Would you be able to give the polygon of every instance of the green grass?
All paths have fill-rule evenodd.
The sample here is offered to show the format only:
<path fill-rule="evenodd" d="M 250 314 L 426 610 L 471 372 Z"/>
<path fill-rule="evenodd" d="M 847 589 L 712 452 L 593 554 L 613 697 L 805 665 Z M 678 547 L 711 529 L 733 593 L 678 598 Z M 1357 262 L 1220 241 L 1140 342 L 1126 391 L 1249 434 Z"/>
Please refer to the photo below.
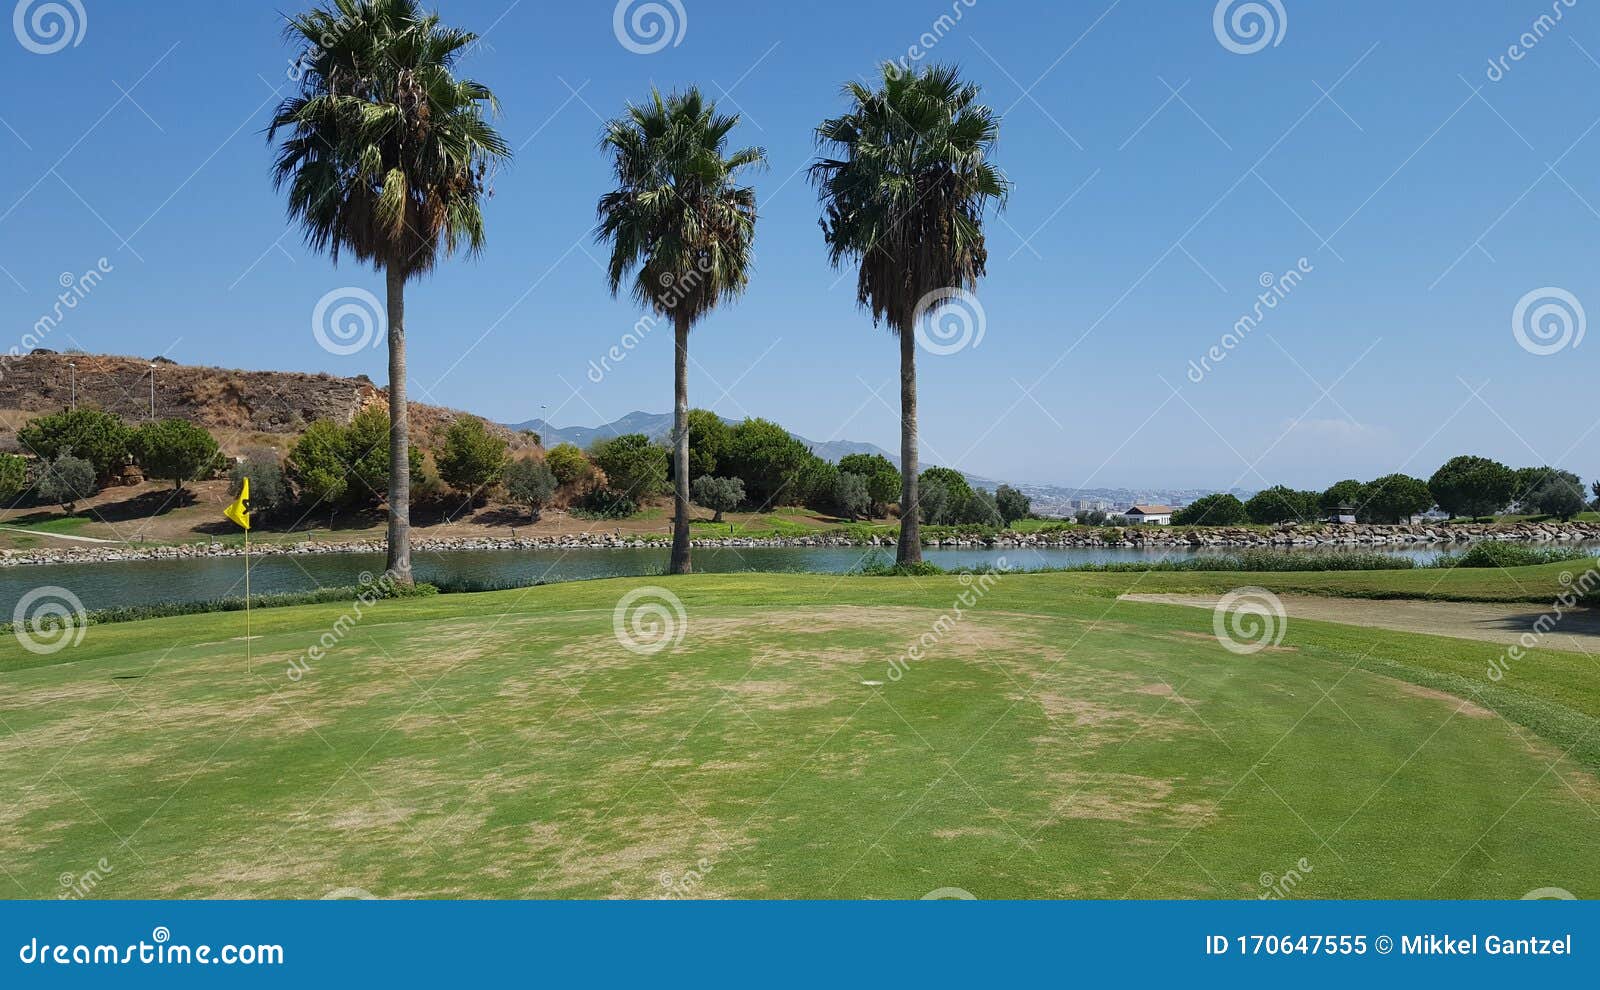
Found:
<path fill-rule="evenodd" d="M 1483 675 L 1501 647 L 1295 619 L 1279 649 L 1241 657 L 1219 647 L 1206 610 L 1116 601 L 1121 591 L 1210 590 L 1246 584 L 1506 596 L 1554 580 L 1559 564 L 1516 571 L 1271 574 L 1056 574 L 1004 576 L 904 667 L 891 666 L 977 586 L 956 576 L 876 578 L 784 574 L 650 579 L 681 598 L 687 618 L 680 647 L 648 657 L 623 650 L 613 633 L 614 606 L 641 581 L 615 580 L 377 603 L 351 624 L 337 603 L 256 612 L 253 671 L 244 666 L 241 614 L 192 615 L 88 628 L 81 644 L 46 658 L 0 642 L 0 847 L 8 896 L 56 897 L 61 876 L 111 864 L 94 897 L 311 897 L 354 886 L 385 897 L 916 897 L 945 886 L 985 897 L 1258 897 L 1261 877 L 1311 863 L 1296 897 L 1511 897 L 1551 884 L 1597 897 L 1600 672 L 1583 654 L 1534 650 L 1499 684 Z M 325 635 L 337 642 L 296 681 L 285 672 Z M 1501 717 L 1470 717 L 1437 691 L 1468 697 Z"/>

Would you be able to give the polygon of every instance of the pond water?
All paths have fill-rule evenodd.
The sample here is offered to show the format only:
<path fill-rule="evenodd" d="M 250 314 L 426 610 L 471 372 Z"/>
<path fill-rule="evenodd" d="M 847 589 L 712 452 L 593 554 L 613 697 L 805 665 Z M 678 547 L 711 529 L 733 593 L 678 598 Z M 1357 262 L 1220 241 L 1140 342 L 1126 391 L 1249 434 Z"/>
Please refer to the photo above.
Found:
<path fill-rule="evenodd" d="M 90 610 L 119 606 L 235 597 L 243 594 L 241 557 L 12 567 L 0 570 L 0 621 L 7 619 L 21 596 L 43 584 L 68 588 Z M 662 549 L 505 550 L 418 553 L 412 562 L 418 581 L 462 579 L 495 584 L 550 582 L 663 573 L 668 563 L 668 550 Z M 873 559 L 892 560 L 893 548 L 758 547 L 754 548 L 697 548 L 694 553 L 695 570 L 708 573 L 757 572 L 846 573 Z M 252 591 L 257 594 L 301 591 L 355 585 L 362 573 L 379 574 L 385 565 L 381 554 L 337 554 L 259 555 L 251 562 Z M 1155 561 L 1194 555 L 1188 549 L 1080 548 L 1012 548 L 993 549 L 927 548 L 924 559 L 944 567 L 997 565 L 1002 557 L 1011 568 L 1023 570 L 1113 562 Z M 1439 547 L 1382 547 L 1382 552 L 1428 562 L 1443 552 Z M 1324 553 L 1323 549 L 1304 549 L 1295 552 Z"/>

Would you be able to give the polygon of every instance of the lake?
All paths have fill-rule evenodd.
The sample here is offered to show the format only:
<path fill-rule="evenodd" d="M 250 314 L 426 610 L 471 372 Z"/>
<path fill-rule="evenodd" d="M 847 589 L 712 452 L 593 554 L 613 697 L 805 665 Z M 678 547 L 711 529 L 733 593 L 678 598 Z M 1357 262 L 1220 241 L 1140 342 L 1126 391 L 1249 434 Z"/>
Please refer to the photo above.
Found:
<path fill-rule="evenodd" d="M 87 609 L 242 596 L 243 558 L 225 557 L 12 567 L 0 570 L 0 621 L 8 620 L 20 596 L 39 586 L 62 586 L 76 595 Z M 461 579 L 498 584 L 546 582 L 661 574 L 668 564 L 668 549 L 506 550 L 417 553 L 412 562 L 418 581 Z M 754 548 L 698 548 L 693 552 L 696 571 L 709 573 L 762 572 L 847 573 L 874 557 L 892 561 L 893 548 L 758 547 Z M 385 561 L 381 554 L 334 553 L 256 556 L 251 563 L 252 591 L 257 594 L 300 591 L 355 585 L 362 573 L 381 574 Z M 946 568 L 994 565 L 1003 557 L 1011 568 L 1022 570 L 1100 563 L 1152 561 L 1194 555 L 1186 549 L 1084 548 L 1012 548 L 926 548 L 925 559 Z M 1446 551 L 1439 546 L 1373 548 L 1425 562 Z M 1326 549 L 1303 549 L 1295 552 L 1326 553 Z"/>

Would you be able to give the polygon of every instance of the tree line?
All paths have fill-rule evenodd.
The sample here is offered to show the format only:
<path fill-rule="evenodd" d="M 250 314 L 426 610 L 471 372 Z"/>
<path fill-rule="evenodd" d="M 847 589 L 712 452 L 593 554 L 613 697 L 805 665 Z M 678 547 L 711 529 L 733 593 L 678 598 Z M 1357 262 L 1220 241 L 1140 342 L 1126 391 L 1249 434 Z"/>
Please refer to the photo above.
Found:
<path fill-rule="evenodd" d="M 1525 512 L 1568 521 L 1590 507 L 1590 494 L 1600 503 L 1600 480 L 1587 493 L 1578 474 L 1548 466 L 1514 469 L 1485 456 L 1461 455 L 1446 462 L 1427 481 L 1397 472 L 1365 483 L 1351 479 L 1338 482 L 1322 492 L 1299 490 L 1280 485 L 1263 490 L 1244 502 L 1229 493 L 1210 494 L 1172 513 L 1174 525 L 1206 525 L 1219 526 L 1319 521 L 1347 508 L 1360 523 L 1399 524 L 1436 507 L 1453 518 L 1489 518 L 1516 504 Z"/>

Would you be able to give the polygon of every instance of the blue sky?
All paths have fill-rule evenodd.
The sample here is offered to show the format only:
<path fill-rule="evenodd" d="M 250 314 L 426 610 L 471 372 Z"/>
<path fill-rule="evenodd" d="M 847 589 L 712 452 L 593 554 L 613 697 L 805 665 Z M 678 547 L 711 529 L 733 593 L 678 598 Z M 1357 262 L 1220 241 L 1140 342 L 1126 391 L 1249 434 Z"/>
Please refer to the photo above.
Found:
<path fill-rule="evenodd" d="M 649 55 L 628 50 L 614 32 L 612 2 L 442 0 L 445 19 L 486 35 L 462 70 L 498 91 L 517 161 L 496 177 L 484 257 L 452 262 L 411 289 L 408 301 L 412 396 L 510 422 L 547 414 L 555 423 L 593 425 L 631 411 L 671 408 L 671 335 L 659 331 L 595 385 L 585 370 L 634 326 L 639 308 L 607 296 L 592 231 L 594 204 L 611 176 L 596 146 L 602 119 L 649 90 L 697 83 L 746 116 L 738 138 L 767 148 L 771 167 L 755 177 L 760 205 L 756 269 L 747 297 L 696 328 L 690 400 L 730 416 L 765 415 L 807 436 L 898 444 L 897 348 L 854 304 L 853 275 L 829 269 L 804 168 L 813 156 L 812 127 L 841 108 L 839 86 L 935 35 L 927 60 L 960 63 L 1004 117 L 996 159 L 1016 185 L 1006 212 L 989 222 L 990 273 L 979 288 L 984 334 L 979 346 L 920 356 L 923 459 L 1010 480 L 1092 485 L 1307 486 L 1401 470 L 1424 476 L 1457 452 L 1485 452 L 1518 465 L 1556 461 L 1590 479 L 1600 474 L 1600 437 L 1591 400 L 1598 342 L 1560 347 L 1560 334 L 1522 347 L 1512 329 L 1520 299 L 1547 287 L 1600 307 L 1595 275 L 1600 219 L 1600 3 L 1509 0 L 1493 3 L 1282 0 L 1275 45 L 1240 54 L 1220 41 L 1209 0 L 760 4 L 682 0 L 681 41 Z M 279 11 L 298 3 L 84 0 L 79 43 L 42 55 L 0 34 L 0 149 L 0 301 L 9 347 L 53 306 L 60 274 L 110 264 L 104 282 L 61 322 L 49 345 L 235 367 L 386 375 L 382 349 L 330 355 L 311 332 L 317 301 L 344 286 L 383 292 L 376 272 L 309 253 L 270 184 L 263 126 L 291 85 Z M 1299 267 L 1304 277 L 1234 348 L 1220 342 L 1256 305 L 1262 277 Z M 1189 366 L 1216 345 L 1227 355 L 1196 383 Z M 1491 74 L 1489 63 L 1536 29 L 1535 44 Z"/>

